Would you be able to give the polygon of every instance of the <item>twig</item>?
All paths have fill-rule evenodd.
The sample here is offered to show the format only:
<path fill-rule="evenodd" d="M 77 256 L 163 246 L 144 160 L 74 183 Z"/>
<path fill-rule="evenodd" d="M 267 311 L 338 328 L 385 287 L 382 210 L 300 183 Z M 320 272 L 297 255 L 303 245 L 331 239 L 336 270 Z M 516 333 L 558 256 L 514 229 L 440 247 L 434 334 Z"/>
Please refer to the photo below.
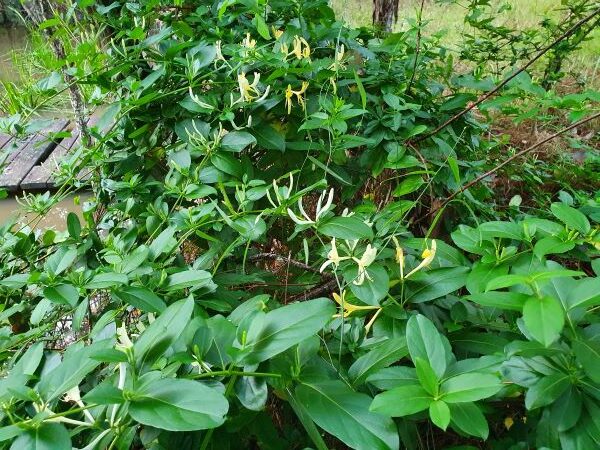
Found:
<path fill-rule="evenodd" d="M 416 138 L 414 142 L 420 142 L 434 135 L 464 115 L 496 93 L 512 80 L 532 65 L 546 53 L 575 32 L 583 25 L 594 18 L 596 15 L 600 14 L 600 7 L 592 13 L 578 22 L 553 42 L 543 49 L 532 59 L 524 65 L 518 70 L 508 77 L 492 90 L 483 95 L 476 101 L 437 127 L 432 131 Z"/>
<path fill-rule="evenodd" d="M 423 216 L 423 218 L 433 214 L 444 207 L 456 197 L 463 192 L 499 170 L 514 160 L 534 150 L 542 145 L 567 132 L 581 125 L 600 117 L 600 112 L 598 112 L 586 118 L 574 123 L 525 149 L 518 152 L 504 161 L 468 183 L 445 199 L 435 210 L 431 210 L 427 215 Z"/>
<path fill-rule="evenodd" d="M 264 253 L 260 253 L 249 257 L 249 261 L 268 260 L 279 260 L 285 262 L 291 266 L 315 273 L 319 274 L 325 278 L 332 278 L 332 275 L 328 273 L 320 273 L 319 270 L 299 261 L 281 255 L 274 252 L 266 252 Z"/>
<path fill-rule="evenodd" d="M 416 40 L 415 54 L 415 58 L 410 79 L 407 88 L 407 92 L 410 92 L 413 83 L 415 78 L 420 50 L 421 42 L 422 34 L 421 36 L 422 21 L 422 17 L 424 6 L 425 0 L 421 0 L 420 8 L 418 16 L 418 26 Z"/>
<path fill-rule="evenodd" d="M 293 295 L 289 299 L 290 301 L 301 300 L 307 300 L 318 297 L 324 294 L 328 294 L 337 288 L 337 279 L 333 278 L 320 285 L 313 288 L 307 290 L 301 293 Z"/>

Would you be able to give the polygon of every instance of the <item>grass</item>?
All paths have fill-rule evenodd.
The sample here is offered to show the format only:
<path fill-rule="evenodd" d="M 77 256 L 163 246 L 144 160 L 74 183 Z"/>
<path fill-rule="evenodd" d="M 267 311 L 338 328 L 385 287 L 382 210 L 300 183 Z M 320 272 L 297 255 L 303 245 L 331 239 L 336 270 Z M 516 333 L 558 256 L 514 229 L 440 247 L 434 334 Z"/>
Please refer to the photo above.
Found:
<path fill-rule="evenodd" d="M 463 33 L 471 30 L 464 23 L 465 8 L 455 4 L 446 4 L 442 5 L 432 0 L 425 0 L 423 19 L 428 22 L 425 32 L 431 34 L 438 32 L 445 32 L 448 48 L 457 48 Z M 536 27 L 544 17 L 549 16 L 560 17 L 561 0 L 505 0 L 512 6 L 511 10 L 504 12 L 500 20 L 506 25 L 519 30 Z M 576 71 L 581 75 L 582 66 L 586 71 L 587 77 L 594 79 L 600 76 L 600 28 L 591 33 L 591 39 L 583 43 L 580 49 L 574 53 L 566 70 Z M 356 26 L 367 25 L 371 24 L 372 10 L 372 0 L 330 0 L 331 5 L 336 12 L 337 16 L 350 25 Z M 409 19 L 416 17 L 417 10 L 420 6 L 420 0 L 400 0 L 398 22 L 395 26 L 395 32 L 405 28 Z"/>

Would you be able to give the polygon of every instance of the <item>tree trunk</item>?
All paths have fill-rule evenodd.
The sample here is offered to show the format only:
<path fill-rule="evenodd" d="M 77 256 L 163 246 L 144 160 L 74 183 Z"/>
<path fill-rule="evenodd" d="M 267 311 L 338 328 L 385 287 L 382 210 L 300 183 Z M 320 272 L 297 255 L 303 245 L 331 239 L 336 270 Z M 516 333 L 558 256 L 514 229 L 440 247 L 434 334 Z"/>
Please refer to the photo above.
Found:
<path fill-rule="evenodd" d="M 66 58 L 65 50 L 62 42 L 51 33 L 50 27 L 43 30 L 51 45 L 58 60 L 63 62 L 62 73 L 65 81 L 69 87 L 70 100 L 75 115 L 78 128 L 82 141 L 86 145 L 91 145 L 91 136 L 87 127 L 87 116 L 83 96 L 80 88 L 77 84 L 74 77 L 69 73 Z M 32 0 L 21 3 L 27 15 L 34 24 L 38 26 L 43 22 L 53 17 L 54 13 L 52 7 L 51 0 Z"/>
<path fill-rule="evenodd" d="M 392 30 L 392 26 L 397 20 L 398 7 L 399 5 L 399 0 L 373 0 L 373 24 L 379 26 L 388 32 Z"/>

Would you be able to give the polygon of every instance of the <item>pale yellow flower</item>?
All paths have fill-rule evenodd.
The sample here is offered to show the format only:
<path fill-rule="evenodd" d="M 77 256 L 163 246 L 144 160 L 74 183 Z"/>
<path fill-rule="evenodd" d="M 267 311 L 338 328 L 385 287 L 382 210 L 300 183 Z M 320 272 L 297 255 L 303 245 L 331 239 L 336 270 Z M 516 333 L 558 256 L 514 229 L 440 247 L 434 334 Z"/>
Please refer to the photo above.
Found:
<path fill-rule="evenodd" d="M 311 53 L 310 47 L 307 41 L 302 37 L 296 35 L 294 37 L 292 50 L 289 54 L 295 55 L 298 60 L 305 58 L 309 58 Z"/>
<path fill-rule="evenodd" d="M 248 49 L 254 49 L 256 46 L 256 40 L 252 39 L 250 33 L 247 33 L 246 36 L 242 42 L 242 45 Z"/>
<path fill-rule="evenodd" d="M 405 278 L 404 277 L 405 260 L 404 253 L 404 252 L 395 236 L 392 237 L 395 245 L 395 258 L 397 263 L 399 264 L 400 270 L 401 279 Z"/>
<path fill-rule="evenodd" d="M 363 285 L 365 278 L 372 282 L 372 280 L 366 269 L 372 264 L 376 257 L 377 253 L 377 249 L 368 244 L 361 258 L 359 259 L 355 257 L 351 258 L 358 264 L 358 271 L 357 278 L 353 282 L 353 284 L 358 285 Z"/>
<path fill-rule="evenodd" d="M 342 261 L 350 259 L 350 256 L 340 257 L 337 248 L 336 241 L 334 237 L 331 242 L 331 249 L 327 255 L 327 259 L 320 268 L 321 274 L 329 265 L 333 265 L 336 270 Z"/>
<path fill-rule="evenodd" d="M 290 115 L 293 104 L 292 99 L 295 94 L 298 104 L 303 108 L 301 109 L 305 110 L 305 104 L 304 95 L 309 85 L 309 83 L 303 80 L 302 85 L 300 90 L 292 90 L 289 84 L 285 92 L 285 104 L 287 108 L 287 113 Z"/>
<path fill-rule="evenodd" d="M 436 240 L 432 240 L 431 245 L 431 249 L 427 248 L 422 252 L 422 259 L 421 263 L 407 274 L 404 278 L 405 279 L 409 277 L 413 274 L 422 269 L 429 266 L 435 257 L 437 246 Z"/>
<path fill-rule="evenodd" d="M 277 40 L 283 35 L 284 31 L 279 29 L 276 29 L 273 25 L 272 27 L 272 31 L 275 38 Z"/>
<path fill-rule="evenodd" d="M 363 306 L 354 305 L 349 303 L 345 300 L 346 294 L 345 289 L 341 294 L 333 293 L 333 299 L 342 307 L 343 311 L 342 317 L 346 318 L 355 312 L 359 311 L 363 311 L 379 309 L 381 308 L 377 306 L 373 306 L 369 305 Z M 340 317 L 337 314 L 336 317 Z"/>
<path fill-rule="evenodd" d="M 260 101 L 264 99 L 268 94 L 271 86 L 268 86 L 262 94 L 260 92 L 258 88 L 258 84 L 260 79 L 260 73 L 254 71 L 254 78 L 252 83 L 249 82 L 244 72 L 241 72 L 238 76 L 238 83 L 240 94 L 240 98 L 237 102 L 242 101 L 251 102 L 255 100 Z"/>

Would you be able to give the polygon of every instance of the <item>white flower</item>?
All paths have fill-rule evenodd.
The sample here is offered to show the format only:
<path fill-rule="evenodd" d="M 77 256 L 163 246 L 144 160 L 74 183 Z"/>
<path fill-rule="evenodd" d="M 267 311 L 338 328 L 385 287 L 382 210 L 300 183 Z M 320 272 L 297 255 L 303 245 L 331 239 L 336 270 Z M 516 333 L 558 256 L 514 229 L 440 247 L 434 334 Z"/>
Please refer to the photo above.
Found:
<path fill-rule="evenodd" d="M 132 348 L 133 344 L 128 335 L 125 325 L 120 326 L 122 327 L 117 328 L 117 334 L 118 342 L 116 346 L 117 350 L 126 351 Z"/>
<path fill-rule="evenodd" d="M 404 279 L 404 275 L 405 261 L 404 252 L 395 236 L 392 237 L 395 245 L 395 258 L 397 263 L 399 264 L 400 270 L 401 279 Z"/>
<path fill-rule="evenodd" d="M 236 104 L 243 101 L 250 102 L 254 101 L 259 102 L 266 98 L 270 90 L 270 86 L 269 85 L 261 95 L 258 86 L 260 79 L 260 73 L 254 71 L 254 78 L 252 83 L 249 82 L 244 72 L 241 72 L 238 76 L 238 85 L 240 93 L 240 97 Z"/>
<path fill-rule="evenodd" d="M 302 202 L 302 197 L 298 201 L 298 206 L 303 219 L 299 218 L 289 207 L 287 210 L 289 217 L 296 223 L 300 225 L 311 225 L 316 223 L 329 209 L 331 207 L 334 195 L 334 191 L 332 187 L 330 190 L 325 204 L 323 206 L 323 201 L 328 191 L 323 191 L 320 196 L 317 203 L 315 219 L 311 219 L 304 209 Z"/>
<path fill-rule="evenodd" d="M 355 257 L 351 258 L 358 264 L 358 271 L 357 278 L 353 282 L 353 284 L 358 285 L 362 285 L 366 277 L 370 281 L 372 281 L 367 271 L 367 267 L 371 265 L 375 259 L 377 254 L 377 249 L 368 244 L 361 258 L 359 259 Z"/>
<path fill-rule="evenodd" d="M 270 194 L 270 188 L 266 193 L 268 199 L 271 204 L 274 208 L 280 207 L 284 200 L 288 200 L 290 197 L 293 189 L 294 183 L 293 173 L 291 171 L 289 174 L 289 179 L 290 181 L 289 186 L 283 186 L 280 188 L 275 178 L 272 183 L 277 205 L 273 200 Z"/>
<path fill-rule="evenodd" d="M 320 268 L 321 274 L 329 265 L 333 265 L 336 270 L 340 263 L 340 262 L 344 260 L 350 259 L 350 256 L 340 257 L 337 250 L 335 238 L 333 238 L 331 242 L 331 249 L 327 255 L 327 259 Z"/>

